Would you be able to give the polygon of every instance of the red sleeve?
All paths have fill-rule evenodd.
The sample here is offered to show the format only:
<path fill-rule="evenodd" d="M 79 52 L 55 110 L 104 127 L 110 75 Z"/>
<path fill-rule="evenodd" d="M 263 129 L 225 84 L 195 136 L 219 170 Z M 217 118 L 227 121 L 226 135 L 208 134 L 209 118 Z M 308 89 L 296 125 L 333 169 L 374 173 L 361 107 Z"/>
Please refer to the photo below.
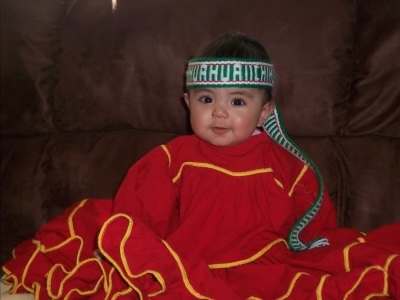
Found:
<path fill-rule="evenodd" d="M 168 155 L 161 146 L 151 151 L 131 167 L 116 194 L 114 201 L 113 213 L 124 213 L 132 217 L 138 218 L 161 237 L 165 237 L 169 233 L 173 231 L 177 226 L 178 221 L 177 190 L 173 184 L 170 172 L 170 163 Z"/>

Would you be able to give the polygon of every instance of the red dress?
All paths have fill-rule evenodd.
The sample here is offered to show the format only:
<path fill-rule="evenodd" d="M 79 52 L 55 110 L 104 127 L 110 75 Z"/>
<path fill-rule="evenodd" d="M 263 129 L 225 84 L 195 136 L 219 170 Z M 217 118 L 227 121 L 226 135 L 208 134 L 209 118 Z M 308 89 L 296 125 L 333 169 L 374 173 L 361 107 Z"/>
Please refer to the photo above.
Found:
<path fill-rule="evenodd" d="M 318 188 L 318 182 L 312 170 L 262 133 L 254 136 L 241 144 L 229 147 L 215 147 L 194 136 L 181 137 L 154 149 L 135 164 L 129 171 L 113 200 L 90 199 L 78 203 L 40 229 L 33 239 L 20 244 L 15 250 L 14 257 L 3 268 L 7 275 L 6 279 L 14 284 L 14 292 L 30 291 L 42 299 L 52 298 L 131 299 L 368 299 L 374 297 L 400 298 L 400 223 L 392 224 L 367 235 L 348 229 L 337 228 L 335 211 L 325 191 L 321 209 L 301 233 L 301 239 L 307 243 L 320 236 L 329 239 L 329 246 L 297 252 L 290 251 L 286 240 L 290 229 L 314 201 Z"/>

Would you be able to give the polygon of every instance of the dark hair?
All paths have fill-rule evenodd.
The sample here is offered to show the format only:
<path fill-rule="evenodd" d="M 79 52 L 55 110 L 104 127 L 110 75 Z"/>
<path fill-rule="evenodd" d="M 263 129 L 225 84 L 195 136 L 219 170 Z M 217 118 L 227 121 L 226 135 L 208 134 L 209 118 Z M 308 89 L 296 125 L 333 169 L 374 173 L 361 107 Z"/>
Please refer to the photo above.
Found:
<path fill-rule="evenodd" d="M 239 58 L 248 59 L 265 60 L 270 61 L 269 55 L 263 45 L 254 38 L 242 33 L 238 32 L 228 32 L 223 35 L 212 40 L 200 48 L 198 52 L 195 56 L 197 58 L 218 58 L 222 57 L 231 58 Z M 269 102 L 272 98 L 272 94 L 271 90 L 266 90 L 266 97 L 265 102 Z"/>
<path fill-rule="evenodd" d="M 199 51 L 196 57 L 223 57 L 240 58 L 249 59 L 266 60 L 270 60 L 269 56 L 267 52 L 263 46 L 255 39 L 247 35 L 237 32 L 229 32 L 217 38 L 212 40 L 208 43 L 199 49 Z"/>

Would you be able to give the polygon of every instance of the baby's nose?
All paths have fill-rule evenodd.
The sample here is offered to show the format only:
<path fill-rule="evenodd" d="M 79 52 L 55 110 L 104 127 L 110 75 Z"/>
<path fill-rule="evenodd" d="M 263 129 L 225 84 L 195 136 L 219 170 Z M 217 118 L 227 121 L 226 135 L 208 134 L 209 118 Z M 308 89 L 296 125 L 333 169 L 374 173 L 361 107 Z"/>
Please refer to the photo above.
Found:
<path fill-rule="evenodd" d="M 228 116 L 228 112 L 227 112 L 226 108 L 225 108 L 221 105 L 216 105 L 213 111 L 212 116 L 216 118 L 226 118 Z"/>

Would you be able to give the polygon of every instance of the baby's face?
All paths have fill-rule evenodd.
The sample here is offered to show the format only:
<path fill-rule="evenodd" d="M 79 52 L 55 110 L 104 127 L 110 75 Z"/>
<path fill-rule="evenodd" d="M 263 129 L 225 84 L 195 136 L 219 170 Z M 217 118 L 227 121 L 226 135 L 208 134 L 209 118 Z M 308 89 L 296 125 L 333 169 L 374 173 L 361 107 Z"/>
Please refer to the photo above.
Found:
<path fill-rule="evenodd" d="M 216 146 L 230 146 L 238 144 L 244 141 L 252 135 L 257 127 L 262 125 L 274 108 L 271 102 L 265 104 L 266 91 L 256 88 L 206 88 L 204 89 L 194 89 L 185 95 L 185 100 L 189 108 L 191 124 L 194 133 L 202 139 Z"/>

